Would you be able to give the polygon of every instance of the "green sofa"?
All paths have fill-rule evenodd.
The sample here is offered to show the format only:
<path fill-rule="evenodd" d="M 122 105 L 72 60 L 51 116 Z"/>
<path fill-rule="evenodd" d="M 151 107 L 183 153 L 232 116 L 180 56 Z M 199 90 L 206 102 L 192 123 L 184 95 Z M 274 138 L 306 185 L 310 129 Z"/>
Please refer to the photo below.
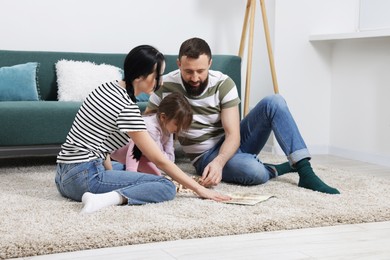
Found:
<path fill-rule="evenodd" d="M 57 52 L 35 51 L 18 51 L 0 50 L 0 67 L 12 66 L 29 62 L 39 62 L 39 69 L 37 75 L 37 80 L 40 92 L 40 101 L 0 101 L 0 158 L 39 156 L 47 156 L 56 155 L 59 151 L 61 145 L 64 141 L 76 114 L 82 102 L 58 101 L 57 96 L 57 82 L 55 64 L 57 61 L 62 59 L 80 61 L 89 61 L 97 64 L 106 63 L 121 68 L 126 54 L 96 53 Z M 240 94 L 241 78 L 241 61 L 240 57 L 233 55 L 214 55 L 213 60 L 212 69 L 221 71 L 230 76 L 235 81 Z M 176 55 L 166 55 L 166 73 L 176 69 Z M 138 102 L 142 112 L 146 106 L 146 102 Z"/>

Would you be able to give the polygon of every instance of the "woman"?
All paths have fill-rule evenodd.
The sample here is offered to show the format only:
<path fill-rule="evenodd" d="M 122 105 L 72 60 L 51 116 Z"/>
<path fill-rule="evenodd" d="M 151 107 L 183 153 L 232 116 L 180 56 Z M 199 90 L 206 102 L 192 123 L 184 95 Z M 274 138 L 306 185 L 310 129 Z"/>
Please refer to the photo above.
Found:
<path fill-rule="evenodd" d="M 148 133 L 136 102 L 135 96 L 141 93 L 150 93 L 161 86 L 161 77 L 165 67 L 164 56 L 152 46 L 141 45 L 130 51 L 124 62 L 124 80 L 110 82 L 103 84 L 90 93 L 81 106 L 60 152 L 57 157 L 57 172 L 55 180 L 58 190 L 65 197 L 84 203 L 82 213 L 91 213 L 108 206 L 125 204 L 130 205 L 137 205 L 167 201 L 173 199 L 176 193 L 176 187 L 172 182 L 161 176 L 135 172 L 131 173 L 121 170 L 109 161 L 109 153 L 127 144 L 129 137 L 147 158 L 174 180 L 192 190 L 201 197 L 218 201 L 229 200 L 229 197 L 203 187 L 183 172 L 172 162 L 164 156 L 160 149 Z"/>

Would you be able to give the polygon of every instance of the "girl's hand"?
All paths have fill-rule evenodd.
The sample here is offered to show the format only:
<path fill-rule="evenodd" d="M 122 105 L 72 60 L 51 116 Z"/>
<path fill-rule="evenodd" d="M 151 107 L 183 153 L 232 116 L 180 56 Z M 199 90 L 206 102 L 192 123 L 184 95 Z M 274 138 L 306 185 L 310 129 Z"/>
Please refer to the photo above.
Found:
<path fill-rule="evenodd" d="M 110 170 L 114 169 L 112 167 L 111 159 L 109 154 L 107 154 L 107 156 L 103 163 L 103 164 L 105 168 L 105 170 Z"/>
<path fill-rule="evenodd" d="M 206 187 L 201 186 L 201 187 L 197 193 L 200 197 L 206 199 L 210 199 L 219 202 L 231 200 L 231 197 L 210 189 L 204 188 Z"/>

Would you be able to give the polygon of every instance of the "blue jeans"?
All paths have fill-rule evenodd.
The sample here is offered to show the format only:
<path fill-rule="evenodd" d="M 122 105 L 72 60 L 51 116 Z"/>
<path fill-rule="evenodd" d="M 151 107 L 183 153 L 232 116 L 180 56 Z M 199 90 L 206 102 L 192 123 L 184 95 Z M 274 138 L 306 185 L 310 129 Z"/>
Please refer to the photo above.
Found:
<path fill-rule="evenodd" d="M 265 183 L 271 178 L 276 177 L 274 173 L 264 166 L 257 156 L 266 143 L 272 131 L 273 131 L 278 142 L 288 159 L 291 165 L 305 158 L 310 158 L 310 155 L 302 137 L 283 97 L 277 94 L 266 97 L 260 101 L 240 123 L 240 132 L 241 136 L 240 147 L 234 155 L 223 168 L 222 177 L 222 181 L 232 183 L 247 185 L 255 185 Z M 204 169 L 218 154 L 219 150 L 224 138 L 215 146 L 200 157 L 194 165 L 198 174 L 201 175 Z"/>
<path fill-rule="evenodd" d="M 135 172 L 128 172 L 123 170 L 124 165 L 117 163 L 113 163 L 113 170 L 105 170 L 102 159 L 97 159 L 88 162 L 69 164 L 57 163 L 57 171 L 55 179 L 58 191 L 65 197 L 77 201 L 81 201 L 81 197 L 85 192 L 98 193 L 104 193 L 112 191 L 116 191 L 128 200 L 128 205 L 140 205 L 148 203 L 156 203 L 171 200 L 176 196 L 176 187 L 172 182 L 164 177 L 150 174 Z"/>

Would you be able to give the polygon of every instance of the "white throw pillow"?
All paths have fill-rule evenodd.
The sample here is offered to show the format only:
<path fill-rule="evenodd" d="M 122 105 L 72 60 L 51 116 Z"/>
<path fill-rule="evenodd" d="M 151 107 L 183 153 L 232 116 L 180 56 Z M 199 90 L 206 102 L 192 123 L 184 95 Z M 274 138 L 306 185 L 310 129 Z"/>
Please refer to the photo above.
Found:
<path fill-rule="evenodd" d="M 58 91 L 58 101 L 82 101 L 97 87 L 106 82 L 122 79 L 122 73 L 120 68 L 111 65 L 103 64 L 98 65 L 94 63 L 87 61 L 59 60 L 56 64 L 56 68 Z"/>

